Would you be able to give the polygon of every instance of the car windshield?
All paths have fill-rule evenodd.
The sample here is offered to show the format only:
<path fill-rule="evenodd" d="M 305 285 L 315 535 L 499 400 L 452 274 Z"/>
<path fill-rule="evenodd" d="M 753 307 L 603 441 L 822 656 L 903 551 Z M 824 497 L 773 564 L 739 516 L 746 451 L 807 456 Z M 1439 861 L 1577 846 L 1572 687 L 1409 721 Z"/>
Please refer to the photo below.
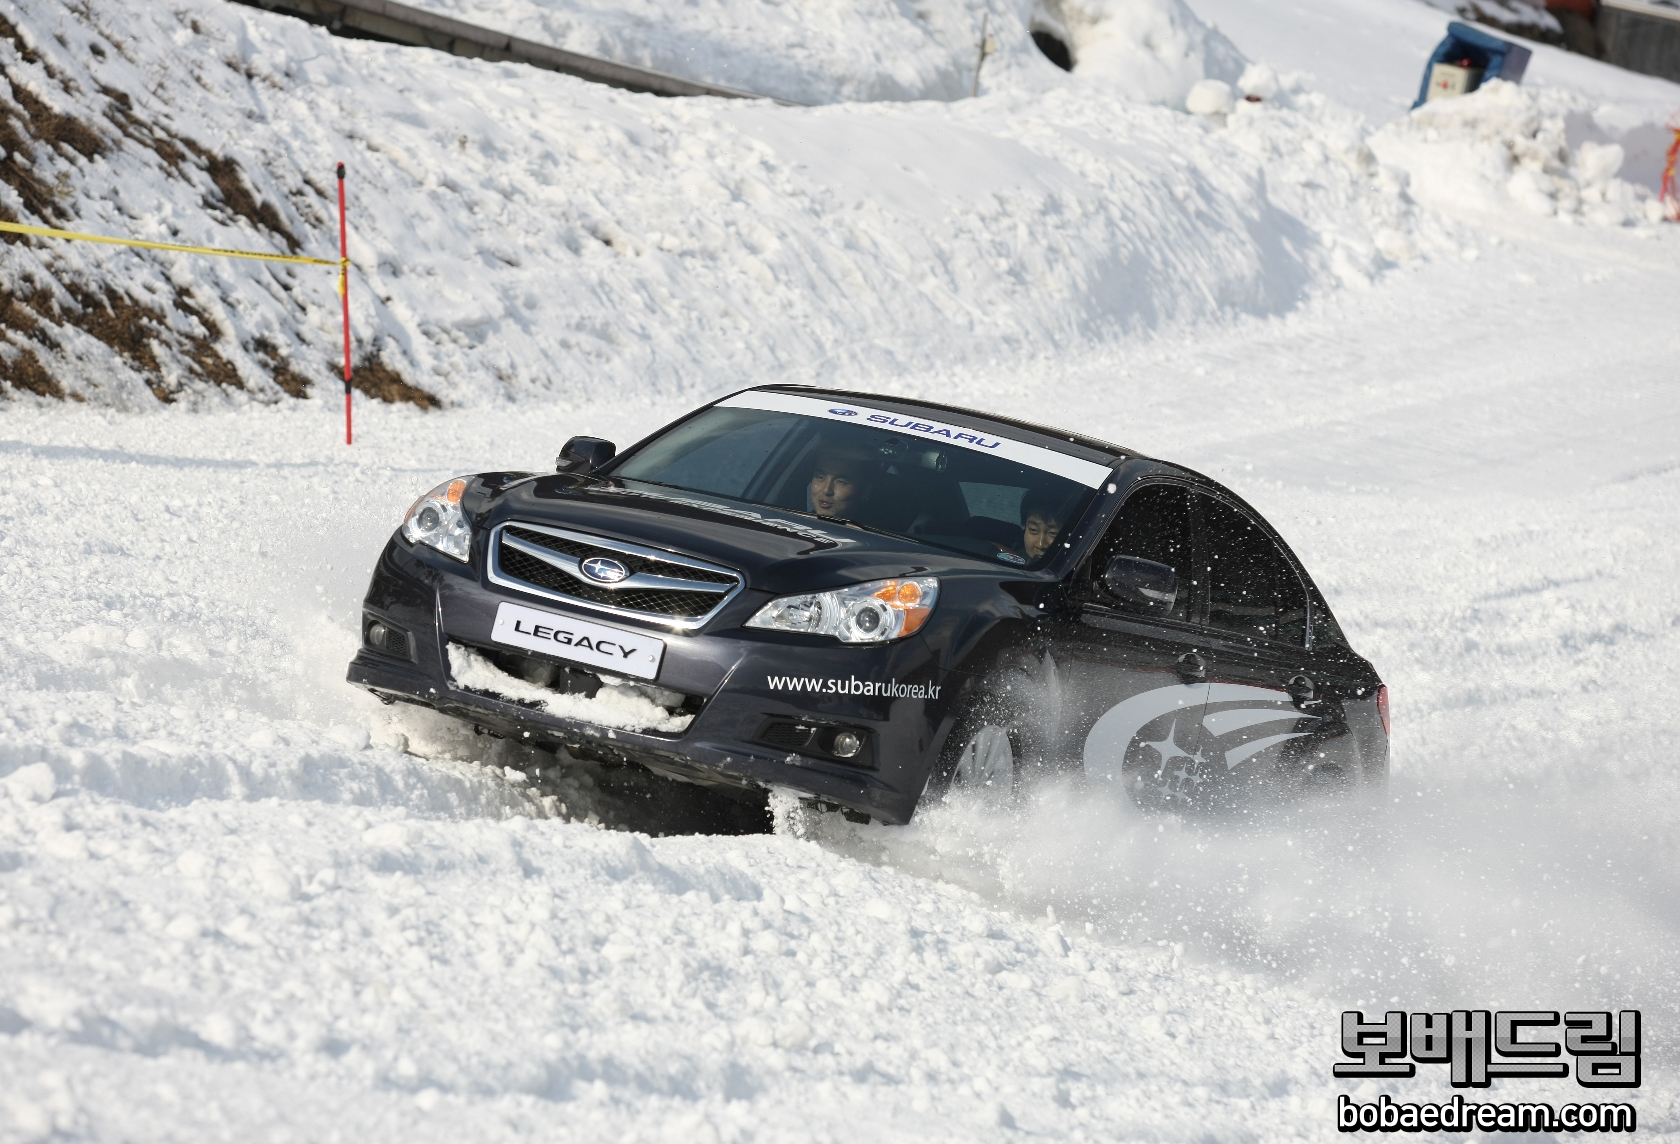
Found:
<path fill-rule="evenodd" d="M 1008 565 L 1034 567 L 1047 563 L 1061 544 L 1060 537 L 1084 510 L 1095 488 L 1108 479 L 1108 467 L 1018 441 L 949 424 L 819 398 L 751 391 L 709 408 L 642 446 L 612 469 L 612 478 L 630 483 L 644 482 L 843 521 Z"/>

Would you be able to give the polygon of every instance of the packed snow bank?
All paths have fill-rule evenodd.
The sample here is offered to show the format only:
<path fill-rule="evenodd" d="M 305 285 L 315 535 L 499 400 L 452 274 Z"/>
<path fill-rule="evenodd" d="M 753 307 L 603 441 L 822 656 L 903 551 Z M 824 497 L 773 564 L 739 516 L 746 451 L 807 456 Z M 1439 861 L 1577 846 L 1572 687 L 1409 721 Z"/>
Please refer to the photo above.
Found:
<path fill-rule="evenodd" d="M 70 9 L 36 0 L 0 53 L 19 100 L 14 117 L 44 138 L 49 121 L 84 149 L 23 143 L 0 198 L 15 215 L 108 234 L 331 255 L 337 247 L 331 159 L 349 161 L 353 316 L 358 376 L 383 396 L 472 407 L 536 396 L 574 398 L 603 385 L 694 396 L 770 379 L 824 381 L 875 369 L 926 369 L 1290 312 L 1303 298 L 1463 244 L 1373 154 L 1356 115 L 1259 64 L 1230 78 L 1263 102 L 1221 99 L 1196 116 L 1137 100 L 1188 96 L 1184 85 L 1220 85 L 1241 60 L 1175 2 L 1088 4 L 1079 11 L 1156 60 L 1054 87 L 950 104 L 866 104 L 814 109 L 634 96 L 529 68 L 333 38 L 298 21 L 207 0 L 172 9 L 119 0 Z M 332 272 L 31 240 L 13 244 L 0 277 L 15 298 L 0 373 L 11 386 L 131 409 L 177 399 L 198 407 L 273 401 L 334 380 L 341 343 Z M 1558 115 L 1575 148 L 1521 183 L 1522 193 L 1598 219 L 1640 221 L 1639 196 L 1610 177 L 1612 152 L 1574 129 L 1597 122 L 1564 93 L 1494 93 L 1470 108 L 1514 106 L 1479 119 L 1449 110 L 1393 131 L 1392 156 L 1432 191 L 1440 173 L 1476 181 L 1492 202 L 1515 186 L 1495 152 L 1549 147 Z M 152 69 L 180 39 L 196 48 L 178 68 Z M 1461 141 L 1494 157 L 1464 164 Z"/>
<path fill-rule="evenodd" d="M 1337 156 L 1360 152 L 1339 112 L 1311 98 L 1255 105 L 1244 132 L 1264 140 L 1264 159 L 1204 118 L 1128 101 L 1118 79 L 950 104 L 874 104 L 812 109 L 630 95 L 533 69 L 331 37 L 298 21 L 210 0 L 169 7 L 123 0 L 73 7 L 28 0 L 16 36 L 0 40 L 0 64 L 15 83 L 85 130 L 89 154 L 33 144 L 30 177 L 0 191 L 13 214 L 98 232 L 229 247 L 337 252 L 332 160 L 349 163 L 352 308 L 359 376 L 463 406 L 531 396 L 574 397 L 606 385 L 671 396 L 772 379 L 814 381 L 858 371 L 967 362 L 1289 309 L 1343 280 L 1343 245 L 1373 249 L 1376 229 L 1411 226 L 1401 190 Z M 122 407 L 277 400 L 310 384 L 332 384 L 340 337 L 332 271 L 32 241 L 13 244 L 2 272 L 21 316 L 1 354 L 13 383 Z"/>
<path fill-rule="evenodd" d="M 1117 92 L 1132 100 L 1183 107 L 1190 90 L 1201 80 L 1235 83 L 1247 63 L 1235 46 L 1218 31 L 1207 27 L 1182 0 L 1043 0 L 1036 10 L 1039 22 L 1056 31 L 1071 50 L 1076 75 L 1104 80 Z"/>
<path fill-rule="evenodd" d="M 985 90 L 1049 86 L 1060 74 L 1035 48 L 1028 33 L 1027 4 L 1006 0 L 977 4 L 960 0 L 927 0 L 912 6 L 885 0 L 838 4 L 828 0 L 708 0 L 679 4 L 638 0 L 419 0 L 415 6 L 543 43 L 806 104 L 892 100 L 953 100 L 969 96 L 973 84 L 983 16 L 1000 49 L 984 65 Z"/>
<path fill-rule="evenodd" d="M 931 0 L 911 6 L 879 0 L 839 6 L 828 0 L 718 0 L 680 5 L 604 3 L 600 0 L 420 0 L 420 7 L 566 48 L 804 103 L 962 99 L 973 91 L 983 22 L 997 49 L 980 68 L 982 92 L 1041 91 L 1069 81 L 1033 43 L 1032 33 L 1049 33 L 1070 50 L 1076 76 L 1102 78 L 1129 100 L 1182 107 L 1190 86 L 1207 77 L 1233 82 L 1244 67 L 1241 53 L 1218 31 L 1208 28 L 1182 0 Z"/>
<path fill-rule="evenodd" d="M 1622 145 L 1585 138 L 1572 147 L 1570 137 L 1594 131 L 1593 101 L 1557 88 L 1527 88 L 1494 79 L 1466 97 L 1430 102 L 1371 136 L 1370 147 L 1380 160 L 1410 175 L 1409 191 L 1423 203 L 1452 212 L 1499 213 L 1514 207 L 1532 215 L 1584 220 L 1609 227 L 1662 220 L 1664 210 L 1648 187 L 1616 178 L 1626 157 Z"/>

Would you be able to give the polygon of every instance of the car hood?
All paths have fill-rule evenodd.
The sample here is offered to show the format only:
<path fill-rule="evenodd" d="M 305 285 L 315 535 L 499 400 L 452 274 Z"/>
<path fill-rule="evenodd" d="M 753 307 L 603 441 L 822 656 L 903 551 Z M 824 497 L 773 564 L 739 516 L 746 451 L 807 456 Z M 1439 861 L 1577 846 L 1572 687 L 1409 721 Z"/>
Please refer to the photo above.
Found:
<path fill-rule="evenodd" d="M 519 481 L 497 492 L 494 477 L 483 481 L 484 507 L 478 523 L 485 528 L 516 520 L 567 528 L 685 554 L 740 570 L 751 587 L 778 594 L 827 589 L 867 580 L 914 574 L 953 574 L 963 572 L 1019 577 L 1022 572 L 863 528 L 701 493 L 559 475 Z"/>

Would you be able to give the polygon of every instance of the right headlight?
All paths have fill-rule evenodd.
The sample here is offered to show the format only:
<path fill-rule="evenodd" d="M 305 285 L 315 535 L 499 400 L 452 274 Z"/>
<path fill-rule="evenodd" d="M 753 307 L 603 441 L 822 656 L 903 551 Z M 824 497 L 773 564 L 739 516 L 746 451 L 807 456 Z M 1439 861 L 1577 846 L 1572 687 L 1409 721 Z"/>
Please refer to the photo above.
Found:
<path fill-rule="evenodd" d="M 873 581 L 828 591 L 780 597 L 767 603 L 746 623 L 745 627 L 831 636 L 848 643 L 883 643 L 915 633 L 924 625 L 937 601 L 938 578 L 924 577 Z"/>
<path fill-rule="evenodd" d="M 407 512 L 402 527 L 403 536 L 411 543 L 428 545 L 464 563 L 470 558 L 471 528 L 459 504 L 471 478 L 455 478 L 438 486 L 417 500 Z"/>

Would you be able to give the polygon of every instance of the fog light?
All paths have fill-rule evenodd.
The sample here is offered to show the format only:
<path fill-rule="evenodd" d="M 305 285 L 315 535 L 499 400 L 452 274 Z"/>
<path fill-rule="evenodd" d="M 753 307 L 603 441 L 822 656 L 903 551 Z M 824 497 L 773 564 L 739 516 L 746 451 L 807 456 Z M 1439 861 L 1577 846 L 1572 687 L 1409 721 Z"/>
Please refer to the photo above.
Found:
<path fill-rule="evenodd" d="M 862 741 L 859 735 L 850 731 L 842 731 L 835 735 L 831 750 L 834 755 L 841 758 L 852 758 L 860 752 L 862 745 Z"/>
<path fill-rule="evenodd" d="M 410 638 L 408 632 L 371 617 L 364 617 L 364 644 L 368 647 L 397 658 L 410 658 Z"/>

